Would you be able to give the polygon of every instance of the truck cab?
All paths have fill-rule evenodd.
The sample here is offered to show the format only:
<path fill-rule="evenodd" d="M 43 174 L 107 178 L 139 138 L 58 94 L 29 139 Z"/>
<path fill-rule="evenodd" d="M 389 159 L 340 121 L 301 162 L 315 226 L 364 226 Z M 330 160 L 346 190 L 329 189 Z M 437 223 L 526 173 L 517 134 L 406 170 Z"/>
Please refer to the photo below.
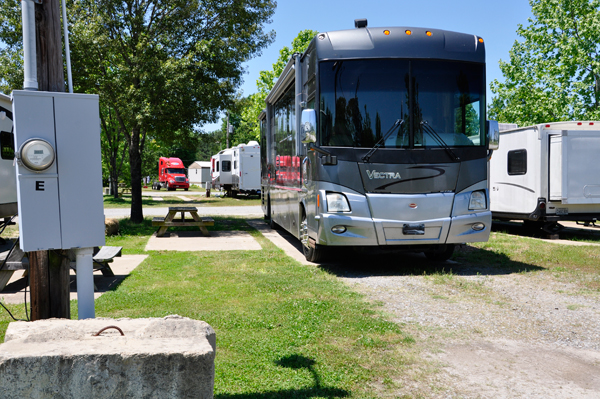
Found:
<path fill-rule="evenodd" d="M 186 191 L 189 189 L 189 181 L 186 175 L 186 171 L 182 161 L 178 158 L 170 157 L 172 158 L 160 157 L 158 165 L 158 169 L 159 177 L 158 182 L 154 182 L 152 188 L 159 191 L 161 188 L 165 188 L 170 191 L 172 191 L 178 188 L 183 189 Z"/>

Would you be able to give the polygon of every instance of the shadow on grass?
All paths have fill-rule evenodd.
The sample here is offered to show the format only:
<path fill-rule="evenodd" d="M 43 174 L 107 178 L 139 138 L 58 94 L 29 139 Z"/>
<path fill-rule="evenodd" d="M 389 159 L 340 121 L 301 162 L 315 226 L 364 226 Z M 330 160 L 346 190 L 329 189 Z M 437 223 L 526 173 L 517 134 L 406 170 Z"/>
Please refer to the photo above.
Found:
<path fill-rule="evenodd" d="M 504 233 L 523 237 L 548 239 L 548 234 L 543 232 L 541 229 L 533 229 L 520 222 L 506 221 L 501 221 L 493 220 L 492 231 Z M 580 227 L 565 227 L 557 232 L 558 238 L 566 240 L 581 241 L 583 240 L 598 243 L 600 243 L 600 227 L 585 228 L 582 226 Z"/>
<path fill-rule="evenodd" d="M 350 395 L 349 391 L 342 389 L 321 386 L 320 378 L 313 366 L 317 363 L 312 359 L 301 355 L 295 354 L 278 359 L 275 363 L 280 366 L 288 368 L 297 369 L 305 368 L 311 373 L 314 381 L 314 386 L 302 388 L 263 392 L 240 394 L 226 394 L 216 395 L 214 399 L 248 399 L 305 398 L 305 399 L 318 397 L 337 398 L 344 398 Z"/>
<path fill-rule="evenodd" d="M 335 275 L 345 277 L 386 276 L 397 275 L 426 275 L 450 273 L 456 275 L 504 275 L 516 273 L 546 270 L 542 267 L 513 260 L 503 254 L 466 245 L 457 246 L 451 260 L 443 262 L 430 261 L 422 253 L 414 252 L 387 250 L 382 250 L 378 248 L 351 248 L 345 247 L 329 249 L 327 256 L 320 264 L 321 268 Z M 300 241 L 284 230 L 279 228 L 277 232 L 285 239 L 302 255 L 302 247 Z"/>
<path fill-rule="evenodd" d="M 492 275 L 503 275 L 546 270 L 542 267 L 513 260 L 504 254 L 465 245 L 461 245 L 456 248 L 452 258 L 448 261 L 442 262 L 432 261 L 426 258 L 422 253 L 406 252 L 388 252 L 373 254 L 334 250 L 330 255 L 329 260 L 322 264 L 322 268 L 335 275 L 346 277 L 389 276 L 393 275 L 414 276 L 441 274 L 451 274 L 461 276 Z"/>
<path fill-rule="evenodd" d="M 158 230 L 158 227 L 152 225 L 152 218 L 148 217 L 140 224 L 132 223 L 129 218 L 119 220 L 119 231 L 121 235 L 138 236 L 150 236 Z M 209 231 L 228 231 L 235 230 L 248 231 L 253 230 L 246 222 L 243 218 L 237 218 L 217 217 L 213 217 L 216 225 L 207 227 Z M 170 232 L 179 231 L 198 231 L 198 227 L 193 226 L 191 227 L 173 227 L 169 229 Z"/>

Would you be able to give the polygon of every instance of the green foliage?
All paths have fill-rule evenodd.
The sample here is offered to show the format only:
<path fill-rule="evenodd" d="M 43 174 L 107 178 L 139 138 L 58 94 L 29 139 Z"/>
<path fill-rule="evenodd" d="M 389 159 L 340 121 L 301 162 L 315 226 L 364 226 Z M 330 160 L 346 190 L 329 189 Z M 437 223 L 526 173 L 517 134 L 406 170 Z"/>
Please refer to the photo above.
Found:
<path fill-rule="evenodd" d="M 236 143 L 246 143 L 251 140 L 259 141 L 260 133 L 260 128 L 258 122 L 259 115 L 265 107 L 265 99 L 284 69 L 292 55 L 296 53 L 303 53 L 307 48 L 311 40 L 319 33 L 312 30 L 302 30 L 292 42 L 292 48 L 285 46 L 280 50 L 280 54 L 278 59 L 273 65 L 273 69 L 266 71 L 260 71 L 257 83 L 258 92 L 249 96 L 242 100 L 240 110 L 238 114 L 239 118 L 238 128 L 240 131 L 240 136 Z"/>
<path fill-rule="evenodd" d="M 8 94 L 15 89 L 21 89 L 23 85 L 23 69 L 21 7 L 21 2 L 17 0 L 0 0 L 0 8 L 2 11 L 0 14 L 0 91 Z"/>
<path fill-rule="evenodd" d="M 68 3 L 74 91 L 99 94 L 102 109 L 113 111 L 116 131 L 123 136 L 127 144 L 132 192 L 132 219 L 140 222 L 143 218 L 141 204 L 141 183 L 145 145 L 149 138 L 168 147 L 174 135 L 187 138 L 195 125 L 215 121 L 219 113 L 230 105 L 242 78 L 244 62 L 257 55 L 274 39 L 274 32 L 263 31 L 263 25 L 269 22 L 276 6 L 275 0 L 218 1 L 214 0 L 81 0 Z M 17 0 L 0 0 L 0 56 L 1 88 L 7 92 L 20 86 L 21 39 L 20 4 Z"/>
<path fill-rule="evenodd" d="M 600 36 L 600 0 L 530 0 L 533 16 L 526 27 L 520 25 L 517 32 L 524 40 L 515 42 L 510 52 L 510 62 L 500 61 L 500 67 L 505 78 L 505 83 L 494 80 L 491 84 L 491 89 L 495 96 L 489 110 L 490 118 L 505 122 L 516 123 L 522 126 L 546 122 L 570 120 L 597 120 L 600 116 L 600 46 L 598 40 Z"/>

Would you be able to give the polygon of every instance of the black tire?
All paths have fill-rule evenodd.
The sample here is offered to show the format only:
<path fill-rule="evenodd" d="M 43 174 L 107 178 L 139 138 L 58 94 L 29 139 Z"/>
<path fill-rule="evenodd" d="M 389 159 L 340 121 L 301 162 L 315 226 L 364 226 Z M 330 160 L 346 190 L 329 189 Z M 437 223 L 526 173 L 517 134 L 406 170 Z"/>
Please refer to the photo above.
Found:
<path fill-rule="evenodd" d="M 451 257 L 453 253 L 455 248 L 455 244 L 447 244 L 445 245 L 440 245 L 437 250 L 427 251 L 426 250 L 425 255 L 429 260 L 436 261 L 447 261 Z"/>
<path fill-rule="evenodd" d="M 188 188 L 184 188 L 184 191 L 188 191 Z"/>
<path fill-rule="evenodd" d="M 316 263 L 322 260 L 325 256 L 326 249 L 316 243 L 314 248 L 308 244 L 308 237 L 307 220 L 305 215 L 303 212 L 301 225 L 300 236 L 302 243 L 302 247 L 303 253 L 307 261 L 311 262 Z"/>
<path fill-rule="evenodd" d="M 264 215 L 264 219 L 266 220 L 270 220 L 271 214 L 270 198 L 268 196 L 267 198 L 267 206 L 266 213 Z"/>

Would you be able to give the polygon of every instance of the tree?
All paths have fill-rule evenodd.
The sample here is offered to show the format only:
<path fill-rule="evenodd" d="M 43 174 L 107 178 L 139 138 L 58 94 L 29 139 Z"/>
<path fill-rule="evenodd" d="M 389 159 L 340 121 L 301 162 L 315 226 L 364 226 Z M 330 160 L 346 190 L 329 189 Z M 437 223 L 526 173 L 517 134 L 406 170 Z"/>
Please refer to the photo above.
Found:
<path fill-rule="evenodd" d="M 132 192 L 131 221 L 141 223 L 143 219 L 141 196 L 142 158 L 147 138 L 160 140 L 180 130 L 191 130 L 195 125 L 216 120 L 218 113 L 229 106 L 243 73 L 243 63 L 257 54 L 274 39 L 274 32 L 264 32 L 263 25 L 269 22 L 276 5 L 274 0 L 83 0 L 69 4 L 69 20 L 75 92 L 99 93 L 101 103 L 114 111 L 119 130 L 127 140 Z M 8 62 L 19 63 L 20 11 L 17 0 L 0 0 L 0 40 L 7 45 L 1 48 L 0 53 L 3 69 Z M 10 74 L 3 77 L 0 83 L 5 87 L 17 88 L 17 78 Z M 14 73 L 16 67 L 4 68 Z"/>
<path fill-rule="evenodd" d="M 15 89 L 21 89 L 23 86 L 23 70 L 22 37 L 21 8 L 21 3 L 17 0 L 0 0 L 0 8 L 2 11 L 0 14 L 0 91 L 8 94 Z"/>
<path fill-rule="evenodd" d="M 124 139 L 123 133 L 116 119 L 115 111 L 108 106 L 104 105 L 100 108 L 100 117 L 102 134 L 101 137 L 101 146 L 103 165 L 106 169 L 108 173 L 108 183 L 114 198 L 118 198 L 118 187 L 119 179 L 123 172 L 125 157 L 127 150 L 127 143 Z"/>
<path fill-rule="evenodd" d="M 519 26 L 517 32 L 524 40 L 515 42 L 510 52 L 510 62 L 500 61 L 500 67 L 505 78 L 505 83 L 494 80 L 491 84 L 491 90 L 495 95 L 489 110 L 490 117 L 497 120 L 525 125 L 547 122 L 570 120 L 597 120 L 600 115 L 600 45 L 598 41 L 600 34 L 600 0 L 530 0 L 533 16 L 529 21 L 529 27 Z"/>
<path fill-rule="evenodd" d="M 245 140 L 251 139 L 258 141 L 260 136 L 260 127 L 258 121 L 259 115 L 265 107 L 265 100 L 278 78 L 280 76 L 292 55 L 296 53 L 303 53 L 307 48 L 311 40 L 319 33 L 312 30 L 303 30 L 293 39 L 291 48 L 284 46 L 280 51 L 279 59 L 273 65 L 273 69 L 266 71 L 260 71 L 257 83 L 258 92 L 247 97 L 244 105 L 240 113 L 241 119 L 239 123 L 240 129 L 243 129 Z"/>
<path fill-rule="evenodd" d="M 274 34 L 264 32 L 261 25 L 268 22 L 275 9 L 274 0 L 207 0 L 201 1 L 165 0 L 83 0 L 73 4 L 71 11 L 72 53 L 75 85 L 87 92 L 99 93 L 102 101 L 114 109 L 120 128 L 128 143 L 132 193 L 131 220 L 137 224 L 143 221 L 141 197 L 142 157 L 146 140 L 151 137 L 159 141 L 179 130 L 191 130 L 194 124 L 215 120 L 218 112 L 228 106 L 243 73 L 242 63 L 259 54 L 261 49 L 271 42 Z"/>

